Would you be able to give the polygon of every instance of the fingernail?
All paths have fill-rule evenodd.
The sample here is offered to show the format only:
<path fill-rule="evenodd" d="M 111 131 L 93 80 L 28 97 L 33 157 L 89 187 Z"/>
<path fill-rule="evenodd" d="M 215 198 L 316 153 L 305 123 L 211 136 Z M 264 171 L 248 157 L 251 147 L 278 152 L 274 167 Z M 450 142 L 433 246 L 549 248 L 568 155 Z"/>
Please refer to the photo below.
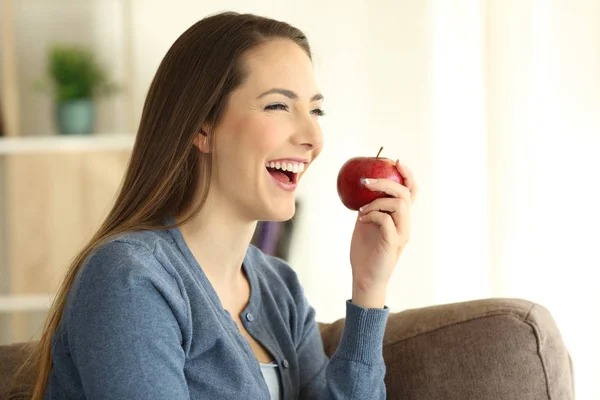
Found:
<path fill-rule="evenodd" d="M 404 161 L 400 160 L 397 160 L 397 161 L 400 165 L 404 165 Z"/>
<path fill-rule="evenodd" d="M 367 178 L 365 178 L 364 181 L 364 183 L 368 185 L 368 184 L 372 184 L 377 182 L 377 179 Z"/>
<path fill-rule="evenodd" d="M 364 210 L 364 206 L 363 206 L 359 208 L 359 212 L 362 212 Z"/>

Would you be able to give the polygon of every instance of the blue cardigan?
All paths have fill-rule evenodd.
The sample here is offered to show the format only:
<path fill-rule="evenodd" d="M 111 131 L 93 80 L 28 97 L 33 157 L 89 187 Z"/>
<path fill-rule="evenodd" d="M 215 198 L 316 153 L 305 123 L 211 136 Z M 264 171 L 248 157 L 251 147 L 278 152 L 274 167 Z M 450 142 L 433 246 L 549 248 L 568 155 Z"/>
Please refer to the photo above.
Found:
<path fill-rule="evenodd" d="M 256 357 L 229 314 L 223 307 L 216 293 L 186 244 L 178 228 L 160 231 L 138 231 L 122 235 L 99 246 L 85 262 L 72 285 L 62 319 L 53 338 L 52 358 L 53 366 L 44 399 L 250 399 L 254 400 L 269 399 L 269 392 Z M 346 301 L 346 320 L 341 342 L 330 361 L 324 352 L 314 310 L 307 301 L 295 272 L 282 260 L 267 255 L 250 245 L 242 263 L 251 287 L 250 301 L 240 316 L 247 331 L 271 353 L 277 362 L 283 399 L 385 399 L 382 342 L 389 309 L 365 309 Z"/>

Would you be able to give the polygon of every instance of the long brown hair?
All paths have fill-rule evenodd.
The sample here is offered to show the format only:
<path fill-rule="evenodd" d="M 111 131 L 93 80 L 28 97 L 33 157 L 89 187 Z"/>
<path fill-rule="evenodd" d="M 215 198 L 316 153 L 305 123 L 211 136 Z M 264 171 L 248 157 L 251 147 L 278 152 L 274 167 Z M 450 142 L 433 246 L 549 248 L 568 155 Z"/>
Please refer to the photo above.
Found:
<path fill-rule="evenodd" d="M 226 12 L 207 16 L 189 28 L 176 40 L 163 59 L 150 86 L 144 106 L 138 131 L 128 166 L 115 203 L 99 229 L 76 256 L 67 272 L 51 307 L 40 339 L 22 370 L 36 367 L 36 377 L 31 399 L 42 400 L 52 367 L 51 351 L 54 334 L 61 320 L 67 297 L 74 278 L 84 261 L 101 242 L 126 231 L 166 229 L 160 223 L 167 215 L 182 216 L 180 224 L 187 222 L 198 214 L 207 197 L 211 173 L 211 152 L 202 153 L 193 145 L 194 137 L 201 132 L 207 136 L 209 148 L 213 147 L 212 129 L 201 129 L 219 124 L 231 92 L 243 82 L 247 74 L 243 61 L 245 53 L 273 39 L 281 38 L 293 40 L 311 57 L 310 47 L 305 36 L 301 31 L 286 23 L 255 15 Z"/>

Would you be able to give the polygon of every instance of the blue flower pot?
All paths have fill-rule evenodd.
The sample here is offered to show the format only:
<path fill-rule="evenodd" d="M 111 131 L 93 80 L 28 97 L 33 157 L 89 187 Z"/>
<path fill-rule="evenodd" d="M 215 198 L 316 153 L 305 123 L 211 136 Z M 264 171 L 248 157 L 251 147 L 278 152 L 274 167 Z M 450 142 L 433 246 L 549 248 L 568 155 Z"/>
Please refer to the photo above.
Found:
<path fill-rule="evenodd" d="M 90 134 L 93 132 L 95 121 L 95 107 L 92 99 L 79 99 L 69 101 L 61 102 L 56 105 L 56 119 L 58 127 L 60 133 L 65 135 L 72 134 Z"/>

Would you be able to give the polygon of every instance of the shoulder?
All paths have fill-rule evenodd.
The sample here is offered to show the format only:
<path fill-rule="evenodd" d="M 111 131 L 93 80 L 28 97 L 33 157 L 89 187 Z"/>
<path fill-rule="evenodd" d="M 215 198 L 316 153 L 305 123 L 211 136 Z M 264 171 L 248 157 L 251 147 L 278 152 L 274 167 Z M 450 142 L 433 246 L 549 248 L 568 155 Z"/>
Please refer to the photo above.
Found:
<path fill-rule="evenodd" d="M 112 246 L 114 250 L 119 247 L 126 248 L 133 250 L 137 249 L 140 252 L 147 252 L 154 253 L 156 249 L 166 245 L 173 245 L 174 241 L 166 230 L 138 230 L 121 233 L 106 240 L 96 247 L 96 251 L 102 250 L 107 246 Z"/>
<path fill-rule="evenodd" d="M 165 235 L 158 231 L 134 231 L 112 237 L 100 243 L 94 248 L 83 262 L 81 268 L 81 275 L 85 275 L 89 274 L 96 275 L 152 275 L 161 274 L 165 272 L 161 261 L 156 255 L 156 248 L 162 244 L 167 239 Z"/>
<path fill-rule="evenodd" d="M 143 291 L 150 292 L 159 292 L 168 299 L 175 300 L 181 297 L 181 291 L 180 284 L 165 258 L 156 255 L 163 252 L 155 250 L 168 243 L 169 238 L 159 231 L 135 231 L 107 239 L 96 246 L 85 259 L 82 263 L 72 285 L 70 295 L 72 301 L 78 298 L 93 301 L 98 296 L 105 299 L 111 295 L 117 297 L 127 294 L 143 295 Z"/>

